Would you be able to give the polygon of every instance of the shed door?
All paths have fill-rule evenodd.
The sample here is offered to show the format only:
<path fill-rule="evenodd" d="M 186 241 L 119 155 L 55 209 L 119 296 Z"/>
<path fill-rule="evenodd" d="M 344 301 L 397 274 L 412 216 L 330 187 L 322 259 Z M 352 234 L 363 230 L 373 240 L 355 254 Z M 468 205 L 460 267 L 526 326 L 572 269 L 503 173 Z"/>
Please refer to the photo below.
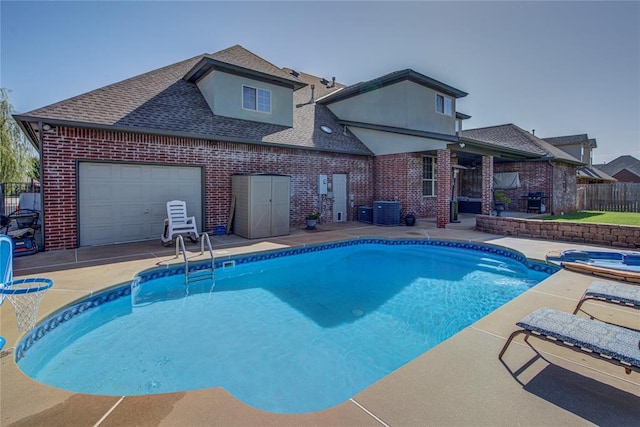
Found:
<path fill-rule="evenodd" d="M 271 198 L 272 202 L 271 221 L 271 236 L 277 236 L 288 235 L 290 231 L 290 177 L 286 176 L 273 176 L 272 181 Z"/>
<path fill-rule="evenodd" d="M 112 163 L 100 163 L 80 162 L 79 167 L 78 209 L 80 246 L 101 245 L 155 239 L 159 239 L 163 229 L 163 223 L 166 216 L 166 202 L 170 200 L 185 200 L 187 204 L 187 215 L 196 217 L 199 232 L 202 232 L 202 184 L 200 167 L 190 167 Z"/>

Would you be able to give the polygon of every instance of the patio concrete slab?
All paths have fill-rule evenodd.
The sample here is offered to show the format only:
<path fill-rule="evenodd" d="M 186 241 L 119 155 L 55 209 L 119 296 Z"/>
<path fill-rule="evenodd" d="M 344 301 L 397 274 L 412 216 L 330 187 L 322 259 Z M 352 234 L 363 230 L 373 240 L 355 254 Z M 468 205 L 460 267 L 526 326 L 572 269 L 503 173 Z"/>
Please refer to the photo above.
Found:
<path fill-rule="evenodd" d="M 342 404 L 324 411 L 305 414 L 272 414 L 249 407 L 219 387 L 171 394 L 127 397 L 92 396 L 67 392 L 38 383 L 25 376 L 13 361 L 12 347 L 20 339 L 11 305 L 5 302 L 0 310 L 0 332 L 8 339 L 0 366 L 0 425 L 94 426 L 167 425 L 173 426 L 226 425 L 248 426 L 259 425 L 470 425 L 636 425 L 640 415 L 640 374 L 625 375 L 622 369 L 585 355 L 532 339 L 533 349 L 517 337 L 509 348 L 502 363 L 496 356 L 518 320 L 542 305 L 570 312 L 594 277 L 561 271 L 426 353 L 397 370 Z M 74 301 L 106 288 L 129 281 L 141 270 L 183 262 L 181 257 L 175 258 L 175 247 L 163 248 L 158 241 L 43 253 L 14 260 L 15 277 L 40 276 L 52 278 L 56 285 L 44 295 L 39 312 L 39 320 Z M 574 248 L 595 249 L 590 246 L 498 236 L 475 232 L 467 227 L 438 229 L 431 222 L 422 220 L 413 227 L 380 227 L 359 223 L 324 225 L 316 233 L 295 228 L 290 235 L 260 240 L 246 240 L 233 235 L 211 236 L 216 257 L 314 244 L 357 237 L 418 238 L 481 242 L 509 247 L 535 259 L 543 259 L 548 251 Z M 640 325 L 639 311 L 595 303 L 585 304 L 585 311 L 599 318 L 629 325 Z M 187 244 L 189 260 L 202 259 L 199 245 Z"/>

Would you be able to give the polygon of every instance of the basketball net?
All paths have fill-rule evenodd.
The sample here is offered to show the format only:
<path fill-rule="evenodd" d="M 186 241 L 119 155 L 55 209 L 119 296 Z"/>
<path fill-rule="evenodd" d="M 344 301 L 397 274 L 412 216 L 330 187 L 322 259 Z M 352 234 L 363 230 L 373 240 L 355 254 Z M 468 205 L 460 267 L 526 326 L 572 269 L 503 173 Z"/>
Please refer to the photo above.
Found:
<path fill-rule="evenodd" d="M 35 326 L 37 319 L 37 313 L 40 302 L 46 291 L 52 286 L 53 282 L 50 279 L 36 278 L 30 279 L 22 279 L 11 282 L 10 286 L 0 289 L 0 292 L 6 296 L 14 308 L 18 329 L 25 332 L 31 330 Z"/>

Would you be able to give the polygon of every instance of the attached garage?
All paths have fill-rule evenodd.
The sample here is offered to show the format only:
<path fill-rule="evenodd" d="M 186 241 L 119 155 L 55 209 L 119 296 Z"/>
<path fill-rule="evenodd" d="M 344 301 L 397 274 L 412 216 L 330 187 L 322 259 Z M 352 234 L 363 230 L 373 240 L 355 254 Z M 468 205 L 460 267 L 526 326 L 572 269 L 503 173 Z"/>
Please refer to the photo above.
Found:
<path fill-rule="evenodd" d="M 163 222 L 166 217 L 166 202 L 174 199 L 186 201 L 188 214 L 196 217 L 199 232 L 202 232 L 203 214 L 202 167 L 92 162 L 78 162 L 78 210 L 79 242 L 80 246 L 102 245 L 155 239 L 159 239 L 163 229 Z"/>

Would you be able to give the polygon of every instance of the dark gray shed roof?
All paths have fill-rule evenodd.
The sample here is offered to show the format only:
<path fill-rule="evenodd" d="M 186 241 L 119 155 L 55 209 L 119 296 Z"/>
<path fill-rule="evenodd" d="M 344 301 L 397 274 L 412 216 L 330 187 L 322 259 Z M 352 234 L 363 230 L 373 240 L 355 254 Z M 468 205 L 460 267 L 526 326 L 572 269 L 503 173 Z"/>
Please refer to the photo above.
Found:
<path fill-rule="evenodd" d="M 371 151 L 351 133 L 339 131 L 342 127 L 335 116 L 323 105 L 307 103 L 312 95 L 306 84 L 314 83 L 317 89 L 322 79 L 301 73 L 297 78 L 265 61 L 240 46 L 235 46 L 211 55 L 201 55 L 35 110 L 14 116 L 27 131 L 30 123 L 41 121 L 53 124 L 202 138 L 207 139 L 254 143 L 265 143 L 357 154 L 371 155 Z M 234 66 L 249 69 L 264 76 L 268 74 L 299 89 L 294 91 L 294 127 L 287 127 L 214 115 L 195 83 L 184 78 L 203 60 L 225 61 Z M 320 131 L 322 124 L 331 128 L 335 131 L 330 134 Z M 29 134 L 35 146 L 39 143 Z"/>

